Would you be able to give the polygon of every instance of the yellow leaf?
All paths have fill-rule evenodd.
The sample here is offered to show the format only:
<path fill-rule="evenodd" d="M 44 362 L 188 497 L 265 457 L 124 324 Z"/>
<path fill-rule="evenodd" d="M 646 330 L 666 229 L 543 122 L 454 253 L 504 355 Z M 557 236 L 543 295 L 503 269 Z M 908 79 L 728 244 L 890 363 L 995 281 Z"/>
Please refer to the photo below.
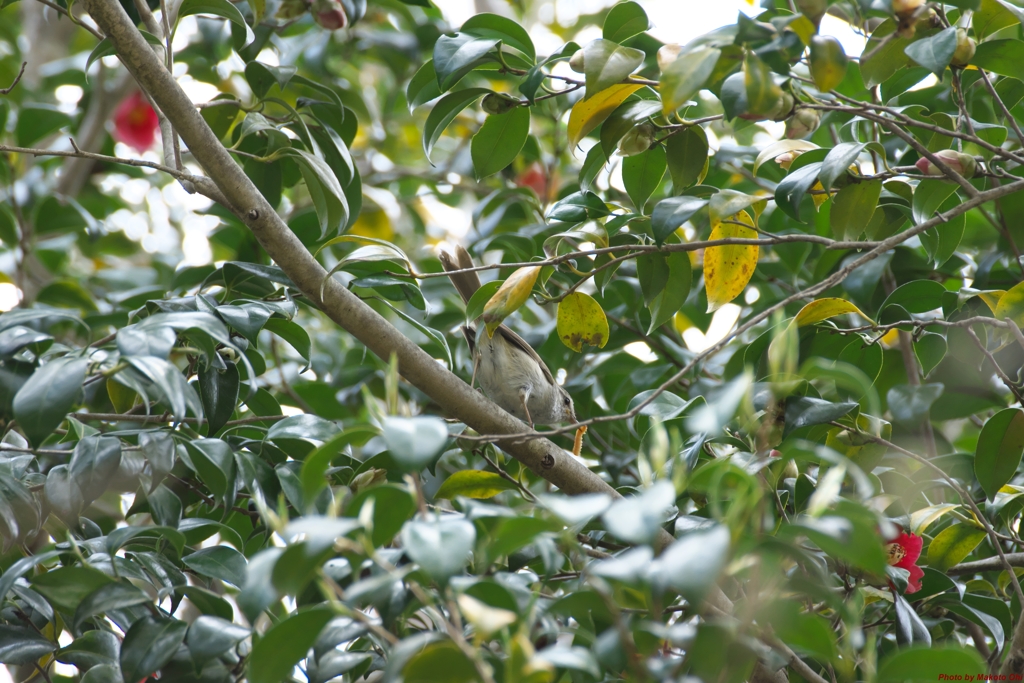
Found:
<path fill-rule="evenodd" d="M 1006 291 L 1004 290 L 992 290 L 979 292 L 977 296 L 986 304 L 993 313 L 995 313 L 1002 298 Z"/>
<path fill-rule="evenodd" d="M 631 94 L 642 87 L 642 85 L 617 84 L 602 91 L 587 99 L 577 102 L 572 108 L 568 124 L 568 135 L 571 147 L 575 148 L 579 141 L 598 126 Z"/>
<path fill-rule="evenodd" d="M 606 345 L 609 335 L 609 327 L 605 313 L 598 302 L 587 294 L 575 292 L 563 298 L 558 307 L 556 329 L 561 340 L 569 348 L 579 353 L 584 343 L 601 348 Z"/>
<path fill-rule="evenodd" d="M 359 217 L 348 231 L 348 234 L 375 238 L 389 241 L 394 238 L 394 234 L 391 222 L 386 213 L 382 210 L 364 210 L 360 213 Z"/>
<path fill-rule="evenodd" d="M 528 266 L 516 270 L 499 288 L 484 306 L 483 317 L 489 336 L 493 336 L 494 331 L 499 327 L 502 321 L 523 305 L 528 300 L 541 269 L 539 266 Z"/>
<path fill-rule="evenodd" d="M 1020 283 L 1007 291 L 999 298 L 995 311 L 995 317 L 1001 320 L 1005 318 L 1009 317 L 1019 325 L 1024 324 L 1024 283 Z M 987 300 L 985 304 L 990 304 Z"/>
<path fill-rule="evenodd" d="M 887 348 L 892 348 L 899 342 L 899 329 L 893 328 L 880 338 L 880 342 Z"/>
<path fill-rule="evenodd" d="M 496 473 L 470 469 L 457 471 L 444 481 L 441 486 L 435 494 L 435 498 L 451 500 L 458 496 L 476 499 L 489 499 L 506 490 L 517 488 L 513 484 Z"/>
<path fill-rule="evenodd" d="M 677 331 L 681 334 L 687 330 L 696 326 L 686 315 L 681 312 L 677 312 L 674 316 L 673 321 L 673 325 Z"/>
<path fill-rule="evenodd" d="M 796 316 L 796 322 L 798 327 L 808 326 L 842 314 L 851 313 L 856 313 L 867 320 L 872 320 L 853 304 L 841 298 L 822 298 L 814 301 L 804 306 Z"/>
<path fill-rule="evenodd" d="M 725 245 L 706 248 L 704 258 L 704 274 L 708 303 L 707 312 L 713 312 L 742 293 L 753 274 L 758 261 L 759 249 L 758 245 Z M 753 222 L 747 211 L 740 211 L 729 220 L 737 222 L 723 222 L 713 223 L 710 240 L 733 238 L 757 239 L 758 235 L 753 228 Z"/>
<path fill-rule="evenodd" d="M 824 191 L 824 189 L 820 182 L 816 182 L 811 189 L 811 196 L 815 206 L 816 210 L 820 210 L 821 205 L 831 197 L 830 193 Z"/>

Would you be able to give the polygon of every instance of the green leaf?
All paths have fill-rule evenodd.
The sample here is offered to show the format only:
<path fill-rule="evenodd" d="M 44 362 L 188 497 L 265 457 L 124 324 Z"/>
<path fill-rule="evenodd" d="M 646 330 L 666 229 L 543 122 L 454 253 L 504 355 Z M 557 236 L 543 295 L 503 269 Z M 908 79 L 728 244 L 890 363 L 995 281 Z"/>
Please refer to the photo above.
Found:
<path fill-rule="evenodd" d="M 444 35 L 438 38 L 435 44 L 433 54 L 433 62 L 438 85 L 441 92 L 446 92 L 471 70 L 482 64 L 496 59 L 489 54 L 500 42 L 493 38 L 480 38 L 464 33 L 458 33 L 453 36 Z"/>
<path fill-rule="evenodd" d="M 997 413 L 985 423 L 978 438 L 974 462 L 975 474 L 989 500 L 993 500 L 996 494 L 1015 474 L 1024 453 L 1024 411 L 1017 408 L 1008 408 Z"/>
<path fill-rule="evenodd" d="M 245 582 L 247 564 L 244 556 L 237 551 L 227 546 L 213 546 L 198 550 L 193 553 L 182 558 L 184 564 L 201 575 L 222 580 L 239 587 L 243 586 Z"/>
<path fill-rule="evenodd" d="M 650 22 L 646 13 L 640 4 L 631 0 L 614 5 L 607 14 L 603 25 L 603 38 L 612 42 L 621 43 L 650 28 Z"/>
<path fill-rule="evenodd" d="M 517 157 L 525 144 L 530 131 L 530 107 L 515 107 L 506 113 L 490 115 L 472 140 L 471 153 L 475 174 L 478 181 L 505 168 Z"/>
<path fill-rule="evenodd" d="M 459 647 L 452 642 L 446 641 L 432 643 L 416 651 L 405 665 L 401 672 L 401 679 L 407 683 L 471 683 L 480 679 L 476 668 Z"/>
<path fill-rule="evenodd" d="M 55 651 L 57 646 L 34 629 L 0 624 L 0 663 L 12 665 L 22 665 L 29 664 Z"/>
<path fill-rule="evenodd" d="M 937 570 L 943 572 L 960 563 L 976 548 L 987 535 L 984 529 L 965 524 L 955 524 L 945 529 L 934 538 L 929 545 L 927 555 L 927 564 Z"/>
<path fill-rule="evenodd" d="M 942 295 L 946 290 L 940 283 L 930 280 L 915 280 L 901 285 L 886 298 L 878 309 L 880 313 L 891 305 L 897 305 L 901 306 L 911 313 L 924 313 L 942 307 Z"/>
<path fill-rule="evenodd" d="M 74 628 L 78 631 L 85 620 L 111 610 L 115 610 L 151 602 L 149 596 L 126 580 L 101 586 L 81 601 L 74 615 Z"/>
<path fill-rule="evenodd" d="M 870 181 L 851 184 L 841 190 L 835 195 L 830 213 L 830 225 L 834 238 L 842 241 L 859 239 L 865 226 L 869 223 L 877 206 L 883 183 L 879 179 Z"/>
<path fill-rule="evenodd" d="M 227 0 L 184 0 L 178 9 L 177 16 L 178 20 L 186 16 L 200 14 L 209 14 L 225 18 L 245 31 L 245 45 L 252 43 L 255 38 L 253 31 L 245 22 L 241 12 Z M 125 680 L 133 680 L 129 677 Z"/>
<path fill-rule="evenodd" d="M 432 59 L 428 59 L 416 72 L 406 88 L 406 98 L 410 111 L 424 104 L 441 96 L 442 92 L 439 86 Z"/>
<path fill-rule="evenodd" d="M 896 30 L 896 23 L 891 19 L 886 19 L 873 32 L 864 50 L 864 55 L 869 55 L 869 59 L 861 61 L 860 66 L 862 78 L 866 87 L 871 88 L 885 81 L 901 69 L 911 66 L 913 62 L 905 52 L 906 47 L 910 44 L 912 39 L 892 35 Z"/>
<path fill-rule="evenodd" d="M 239 394 L 240 381 L 237 367 L 234 363 L 228 362 L 225 370 L 219 371 L 209 366 L 204 365 L 200 367 L 198 377 L 200 394 L 204 409 L 204 414 L 208 422 L 208 434 L 212 435 L 217 433 L 231 417 L 235 409 Z"/>
<path fill-rule="evenodd" d="M 89 362 L 86 358 L 65 356 L 50 361 L 35 371 L 16 394 L 13 401 L 13 412 L 19 426 L 31 443 L 37 446 L 59 426 L 79 398 Z"/>
<path fill-rule="evenodd" d="M 688 220 L 708 205 L 708 200 L 690 196 L 683 196 L 666 199 L 659 202 L 653 210 L 651 223 L 654 236 L 658 244 L 663 244 L 665 240 Z"/>
<path fill-rule="evenodd" d="M 536 94 L 546 76 L 545 67 L 557 62 L 570 59 L 580 48 L 577 43 L 570 41 L 564 44 L 542 62 L 534 66 L 528 73 L 519 86 L 519 91 L 525 96 L 532 106 L 535 102 Z"/>
<path fill-rule="evenodd" d="M 206 438 L 187 442 L 186 446 L 192 462 L 199 477 L 215 496 L 219 498 L 225 507 L 230 508 L 234 502 L 236 487 L 236 464 L 233 453 L 229 445 L 220 439 Z"/>
<path fill-rule="evenodd" d="M 436 417 L 421 416 L 412 418 L 392 417 L 385 418 L 383 428 L 383 437 L 391 454 L 395 460 L 409 471 L 418 471 L 425 467 L 441 453 L 449 438 L 448 430 L 443 420 Z"/>
<path fill-rule="evenodd" d="M 99 59 L 117 54 L 115 49 L 109 38 L 103 38 L 97 45 L 89 55 L 87 59 L 85 67 L 83 71 L 88 72 L 92 64 Z M 150 44 L 163 47 L 163 43 L 161 39 L 151 34 L 144 30 L 139 30 L 145 40 Z"/>
<path fill-rule="evenodd" d="M 248 680 L 254 683 L 278 683 L 289 678 L 294 667 L 305 656 L 316 640 L 319 633 L 332 617 L 331 611 L 326 609 L 314 609 L 294 614 L 272 626 L 259 640 L 254 643 L 248 663 Z"/>
<path fill-rule="evenodd" d="M 916 427 L 927 418 L 930 408 L 942 394 L 944 390 L 944 385 L 940 383 L 916 385 L 901 384 L 892 387 L 887 394 L 887 401 L 895 423 L 908 427 Z"/>
<path fill-rule="evenodd" d="M 951 196 L 957 189 L 956 185 L 948 181 L 927 179 L 920 182 L 914 191 L 912 211 L 915 223 L 919 224 L 931 219 L 935 213 L 947 198 Z"/>
<path fill-rule="evenodd" d="M 822 166 L 822 162 L 813 162 L 789 173 L 776 187 L 775 196 L 777 206 L 798 222 L 802 222 L 800 215 L 800 205 L 805 195 L 818 180 L 819 172 Z"/>
<path fill-rule="evenodd" d="M 479 38 L 500 40 L 503 45 L 511 47 L 521 52 L 532 62 L 536 60 L 536 54 L 534 46 L 528 32 L 519 24 L 513 20 L 500 15 L 483 12 L 470 17 L 460 28 L 460 33 L 467 34 Z"/>
<path fill-rule="evenodd" d="M 664 114 L 668 116 L 680 108 L 705 86 L 706 82 L 713 72 L 721 54 L 721 50 L 711 47 L 702 47 L 679 57 L 668 66 L 662 74 L 659 88 L 662 98 Z"/>
<path fill-rule="evenodd" d="M 896 650 L 879 665 L 876 683 L 921 683 L 938 681 L 941 676 L 952 676 L 968 674 L 974 675 L 985 670 L 985 663 L 974 649 L 920 647 L 902 649 Z"/>
<path fill-rule="evenodd" d="M 675 503 L 676 496 L 674 487 L 669 481 L 659 480 L 650 487 L 641 491 L 638 495 L 615 501 L 603 515 L 602 520 L 609 533 L 626 542 L 637 544 L 653 542 Z"/>
<path fill-rule="evenodd" d="M 610 212 L 601 198 L 591 191 L 573 193 L 561 199 L 553 205 L 546 216 L 551 222 L 578 223 L 610 215 Z"/>
<path fill-rule="evenodd" d="M 586 88 L 586 100 L 606 89 L 627 79 L 643 62 L 645 55 L 641 50 L 621 46 L 614 42 L 603 39 L 597 39 L 583 47 L 584 69 Z"/>
<path fill-rule="evenodd" d="M 295 66 L 272 66 L 256 61 L 251 61 L 245 67 L 244 72 L 245 78 L 257 98 L 261 100 L 265 98 L 271 87 L 276 83 L 279 87 L 283 91 L 297 70 Z"/>
<path fill-rule="evenodd" d="M 496 473 L 473 470 L 459 470 L 447 478 L 433 496 L 438 499 L 453 499 L 458 496 L 477 499 L 486 499 L 491 498 L 506 490 L 513 490 L 517 488 L 515 484 Z"/>
<path fill-rule="evenodd" d="M 405 523 L 401 534 L 402 546 L 410 557 L 414 561 L 435 580 L 443 581 L 462 570 L 469 561 L 476 538 L 475 526 L 468 519 L 448 515 L 425 520 L 412 520 Z"/>
<path fill-rule="evenodd" d="M 782 94 L 782 90 L 775 82 L 771 69 L 753 52 L 748 52 L 744 58 L 743 72 L 747 111 L 757 115 L 765 115 L 774 112 Z"/>
<path fill-rule="evenodd" d="M 975 54 L 970 63 L 982 69 L 1018 79 L 1024 79 L 1024 43 L 1016 39 L 1001 39 L 982 42 L 977 45 Z"/>
<path fill-rule="evenodd" d="M 120 641 L 112 632 L 97 630 L 88 631 L 57 652 L 56 659 L 61 662 L 74 665 L 82 669 L 90 668 L 103 664 L 117 666 L 119 661 Z"/>
<path fill-rule="evenodd" d="M 884 156 L 884 149 L 875 143 L 840 143 L 830 150 L 823 161 L 819 175 L 819 179 L 824 189 L 830 190 L 838 179 L 846 174 L 849 168 L 866 148 L 871 147 Z"/>
<path fill-rule="evenodd" d="M 729 558 L 731 543 L 728 527 L 715 523 L 712 527 L 687 533 L 666 548 L 659 557 L 652 562 L 649 571 L 650 581 L 658 591 L 672 588 L 693 604 L 701 604 L 716 581 Z"/>
<path fill-rule="evenodd" d="M 435 105 L 428 115 L 423 130 L 423 144 L 425 153 L 429 160 L 432 149 L 441 135 L 447 127 L 461 111 L 481 97 L 492 91 L 482 88 L 472 88 L 448 94 Z"/>
<path fill-rule="evenodd" d="M 193 659 L 200 668 L 207 662 L 222 654 L 243 640 L 250 635 L 250 630 L 244 627 L 214 616 L 202 615 L 197 618 L 189 627 L 185 640 Z"/>
<path fill-rule="evenodd" d="M 947 221 L 931 228 L 920 234 L 921 242 L 930 257 L 936 269 L 940 267 L 953 256 L 962 241 L 966 229 L 967 213 L 962 213 Z M 949 196 L 939 208 L 940 212 L 945 213 L 961 205 L 960 196 L 954 193 Z"/>
<path fill-rule="evenodd" d="M 692 267 L 688 252 L 677 251 L 668 253 L 666 260 L 668 276 L 664 289 L 655 297 L 650 306 L 651 314 L 651 321 L 647 333 L 651 334 L 663 325 L 669 322 L 683 305 L 688 297 L 692 286 Z"/>
<path fill-rule="evenodd" d="M 656 145 L 644 153 L 626 157 L 622 163 L 622 179 L 628 195 L 638 213 L 644 213 L 648 200 L 660 184 L 667 167 L 666 149 L 660 145 Z"/>
<path fill-rule="evenodd" d="M 972 18 L 972 25 L 976 38 L 980 42 L 988 36 L 1002 29 L 1020 22 L 1024 15 L 1021 9 L 1002 0 L 981 0 L 979 8 Z M 1008 107 L 1014 106 L 1006 102 Z"/>
<path fill-rule="evenodd" d="M 141 681 L 162 668 L 174 657 L 187 632 L 188 624 L 179 620 L 150 616 L 145 616 L 136 621 L 125 635 L 120 654 L 120 665 L 124 681 Z"/>
<path fill-rule="evenodd" d="M 377 429 L 369 425 L 355 425 L 336 434 L 325 441 L 306 457 L 303 463 L 300 476 L 306 500 L 314 500 L 322 489 L 327 483 L 324 476 L 331 463 L 347 446 L 352 445 L 360 446 L 378 433 Z"/>
<path fill-rule="evenodd" d="M 957 46 L 956 27 L 950 27 L 934 35 L 916 41 L 905 47 L 905 53 L 917 63 L 933 72 L 940 80 L 942 75 L 952 58 Z"/>
<path fill-rule="evenodd" d="M 679 194 L 692 185 L 701 181 L 708 165 L 709 159 L 708 155 L 709 147 L 707 136 L 702 127 L 698 125 L 688 127 L 679 133 L 669 136 L 665 143 L 667 158 L 668 169 L 672 182 L 672 188 L 673 194 Z"/>

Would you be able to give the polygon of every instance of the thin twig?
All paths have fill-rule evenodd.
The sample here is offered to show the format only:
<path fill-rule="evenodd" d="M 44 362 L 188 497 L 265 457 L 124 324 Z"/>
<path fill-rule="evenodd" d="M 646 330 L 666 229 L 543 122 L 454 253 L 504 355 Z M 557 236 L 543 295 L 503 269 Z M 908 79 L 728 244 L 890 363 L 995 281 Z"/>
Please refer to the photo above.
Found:
<path fill-rule="evenodd" d="M 21 79 L 23 75 L 27 65 L 27 61 L 23 61 L 20 68 L 19 72 L 9 87 L 0 90 L 0 95 L 6 95 L 10 93 L 17 86 Z"/>

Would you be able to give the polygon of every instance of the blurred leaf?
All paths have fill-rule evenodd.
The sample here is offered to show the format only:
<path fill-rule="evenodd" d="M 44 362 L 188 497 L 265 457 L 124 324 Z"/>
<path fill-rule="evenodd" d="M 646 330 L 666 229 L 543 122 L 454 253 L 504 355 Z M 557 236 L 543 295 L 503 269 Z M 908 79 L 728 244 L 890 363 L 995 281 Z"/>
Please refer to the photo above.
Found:
<path fill-rule="evenodd" d="M 120 658 L 121 671 L 125 681 L 137 681 L 145 679 L 170 662 L 186 635 L 188 624 L 178 620 L 152 616 L 144 616 L 135 622 L 127 632 L 121 647 Z"/>
<path fill-rule="evenodd" d="M 477 499 L 486 499 L 494 497 L 503 491 L 517 489 L 516 485 L 496 473 L 473 470 L 462 470 L 454 473 L 446 479 L 434 495 L 435 498 L 451 500 L 458 496 Z"/>
<path fill-rule="evenodd" d="M 996 494 L 1015 474 L 1024 453 L 1024 412 L 1017 408 L 1008 408 L 997 413 L 985 423 L 978 438 L 977 446 L 974 462 L 974 471 L 989 500 L 993 500 Z"/>
<path fill-rule="evenodd" d="M 603 25 L 603 38 L 612 42 L 621 43 L 630 38 L 647 30 L 651 26 L 648 17 L 641 5 L 630 0 L 614 5 L 607 14 Z"/>
<path fill-rule="evenodd" d="M 295 665 L 305 657 L 320 632 L 333 615 L 327 609 L 313 609 L 293 614 L 272 626 L 259 640 L 254 643 L 247 667 L 249 681 L 256 683 L 276 683 L 289 677 Z"/>

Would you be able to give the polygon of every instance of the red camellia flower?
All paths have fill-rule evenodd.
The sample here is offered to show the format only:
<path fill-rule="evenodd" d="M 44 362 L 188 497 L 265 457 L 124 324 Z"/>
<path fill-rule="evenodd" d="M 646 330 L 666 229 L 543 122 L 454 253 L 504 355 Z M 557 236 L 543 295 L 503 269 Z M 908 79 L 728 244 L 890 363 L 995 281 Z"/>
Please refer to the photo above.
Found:
<path fill-rule="evenodd" d="M 885 547 L 888 565 L 905 569 L 910 572 L 906 593 L 911 594 L 921 589 L 921 580 L 925 574 L 916 564 L 922 552 L 923 542 L 922 538 L 913 534 L 902 533 L 897 537 L 889 541 Z"/>
<path fill-rule="evenodd" d="M 515 180 L 516 185 L 520 187 L 528 187 L 533 189 L 542 202 L 546 201 L 548 184 L 547 177 L 544 167 L 538 162 L 534 162 L 519 173 Z"/>
<path fill-rule="evenodd" d="M 140 92 L 135 92 L 123 100 L 116 108 L 114 114 L 114 136 L 117 141 L 125 143 L 140 152 L 148 150 L 154 143 L 159 125 L 158 117 L 155 111 Z"/>

